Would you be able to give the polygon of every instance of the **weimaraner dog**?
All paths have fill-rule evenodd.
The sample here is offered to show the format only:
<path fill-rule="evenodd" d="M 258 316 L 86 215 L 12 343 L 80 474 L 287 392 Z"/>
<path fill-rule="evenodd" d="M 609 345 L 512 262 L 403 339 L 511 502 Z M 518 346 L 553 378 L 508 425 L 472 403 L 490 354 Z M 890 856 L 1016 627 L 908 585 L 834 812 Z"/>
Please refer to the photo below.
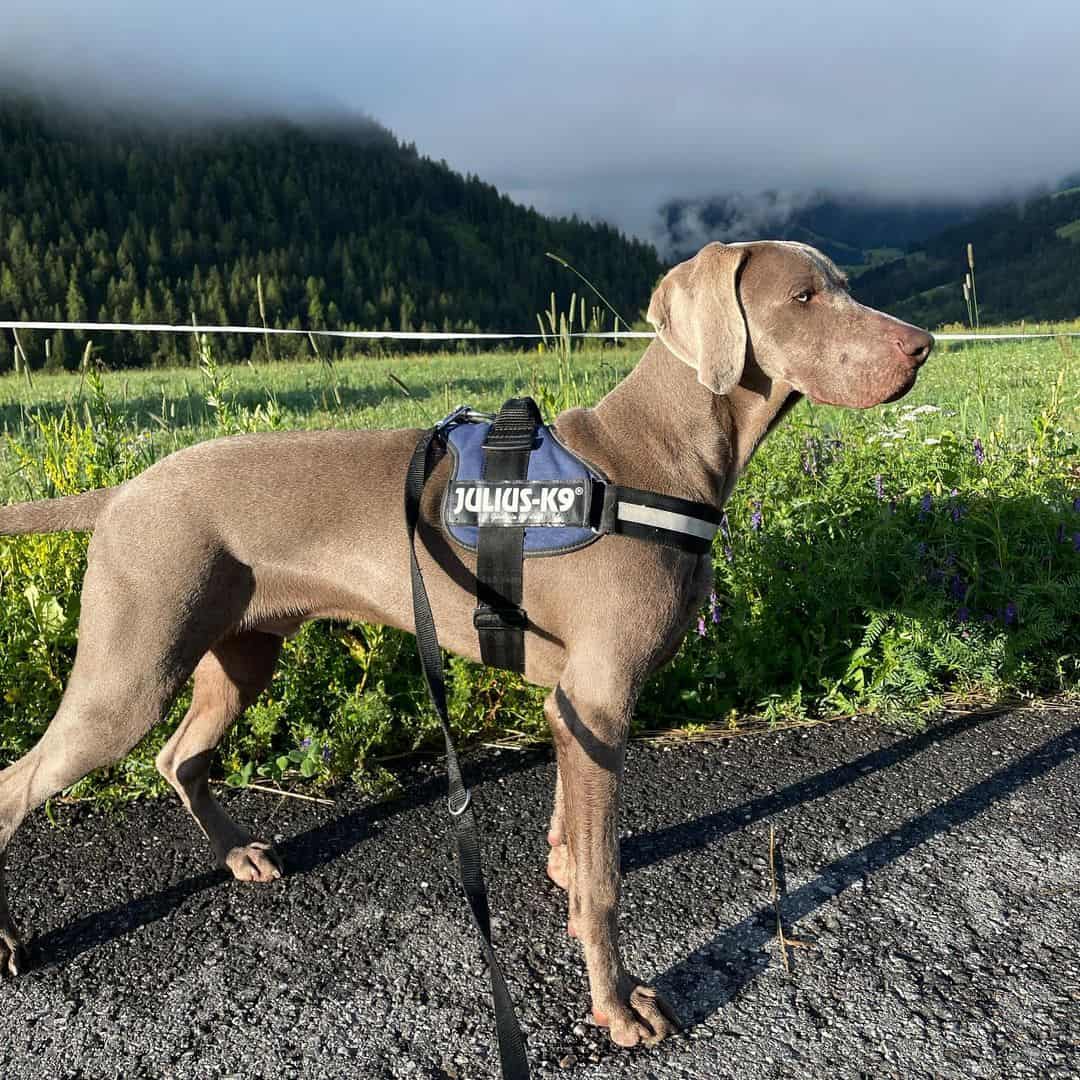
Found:
<path fill-rule="evenodd" d="M 174 453 L 119 487 L 0 509 L 0 534 L 92 529 L 74 666 L 56 716 L 35 748 L 0 773 L 0 970 L 15 976 L 24 962 L 3 885 L 2 853 L 27 813 L 92 770 L 117 762 L 165 715 L 178 691 L 194 676 L 193 704 L 156 761 L 224 864 L 241 881 L 267 882 L 281 875 L 277 854 L 230 818 L 208 788 L 212 754 L 223 734 L 270 682 L 283 638 L 317 617 L 358 620 L 412 630 L 413 615 L 402 486 L 419 431 L 272 432 L 209 441 Z M 709 245 L 661 279 L 647 313 L 658 334 L 632 373 L 593 408 L 570 409 L 555 420 L 562 441 L 617 483 L 721 507 L 762 439 L 800 399 L 864 409 L 906 394 L 934 344 L 930 334 L 854 301 L 842 273 L 822 254 L 802 244 L 767 242 Z M 569 896 L 569 930 L 583 945 L 594 1015 L 620 1046 L 657 1042 L 676 1028 L 668 1004 L 625 969 L 618 944 L 619 863 L 617 813 L 628 727 L 641 684 L 672 656 L 711 588 L 711 558 L 614 534 L 570 554 L 526 561 L 522 605 L 528 613 L 526 678 L 553 689 L 544 705 L 559 762 L 547 873 Z M 442 642 L 455 653 L 480 659 L 473 621 L 475 560 L 446 538 L 436 523 L 448 465 L 443 461 L 426 488 L 419 557 Z"/>

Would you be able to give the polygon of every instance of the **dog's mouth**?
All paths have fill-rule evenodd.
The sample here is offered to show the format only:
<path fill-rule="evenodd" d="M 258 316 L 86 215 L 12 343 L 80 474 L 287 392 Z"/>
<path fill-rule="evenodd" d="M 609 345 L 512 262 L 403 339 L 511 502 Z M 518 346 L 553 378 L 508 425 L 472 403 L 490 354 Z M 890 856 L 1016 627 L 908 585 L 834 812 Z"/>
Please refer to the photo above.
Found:
<path fill-rule="evenodd" d="M 849 408 L 864 409 L 895 402 L 906 395 L 915 384 L 919 368 L 905 366 L 902 372 L 897 373 L 895 380 L 891 380 L 884 386 L 892 388 L 885 390 L 881 389 L 884 380 L 877 380 L 870 386 L 865 387 L 865 392 L 854 395 L 845 395 L 839 392 L 833 393 L 818 388 L 806 391 L 806 395 L 813 404 Z"/>

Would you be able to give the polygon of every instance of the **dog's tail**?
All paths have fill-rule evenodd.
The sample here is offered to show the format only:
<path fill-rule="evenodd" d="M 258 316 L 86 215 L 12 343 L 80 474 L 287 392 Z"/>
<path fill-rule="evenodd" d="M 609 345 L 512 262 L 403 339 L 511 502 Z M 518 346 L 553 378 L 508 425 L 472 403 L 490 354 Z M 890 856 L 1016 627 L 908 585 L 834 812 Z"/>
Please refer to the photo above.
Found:
<path fill-rule="evenodd" d="M 116 488 L 105 488 L 62 498 L 21 503 L 0 507 L 0 535 L 8 535 L 73 531 L 92 531 L 101 513 L 114 494 Z"/>

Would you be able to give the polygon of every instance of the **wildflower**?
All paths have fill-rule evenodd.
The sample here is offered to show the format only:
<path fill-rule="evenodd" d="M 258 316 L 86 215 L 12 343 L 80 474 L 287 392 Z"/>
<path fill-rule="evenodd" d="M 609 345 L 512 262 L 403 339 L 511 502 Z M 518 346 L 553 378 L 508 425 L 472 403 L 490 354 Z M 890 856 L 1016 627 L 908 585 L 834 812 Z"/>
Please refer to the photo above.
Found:
<path fill-rule="evenodd" d="M 714 591 L 710 593 L 710 609 L 711 621 L 715 624 L 720 623 L 720 603 L 716 593 Z"/>
<path fill-rule="evenodd" d="M 1080 497 L 1076 497 L 1073 501 L 1072 508 L 1074 513 L 1080 514 Z"/>
<path fill-rule="evenodd" d="M 763 523 L 763 516 L 761 508 L 761 501 L 755 500 L 753 504 L 754 508 L 750 521 L 750 525 L 753 531 L 760 531 Z"/>
<path fill-rule="evenodd" d="M 725 559 L 729 564 L 734 562 L 734 557 L 733 548 L 729 545 L 725 545 L 723 551 Z"/>
<path fill-rule="evenodd" d="M 930 493 L 925 493 L 920 502 L 920 512 L 919 516 L 920 520 L 924 520 L 929 517 L 932 507 L 932 497 Z"/>
<path fill-rule="evenodd" d="M 985 452 L 982 444 L 980 438 L 976 436 L 973 441 L 973 452 L 976 465 L 981 466 L 985 463 Z"/>
<path fill-rule="evenodd" d="M 917 547 L 917 553 L 920 558 L 924 558 L 928 551 L 928 545 L 924 542 L 920 542 Z"/>
<path fill-rule="evenodd" d="M 983 620 L 985 623 L 992 624 L 995 620 L 995 615 L 991 612 L 985 612 L 983 616 Z"/>
<path fill-rule="evenodd" d="M 949 586 L 949 590 L 953 599 L 959 601 L 963 599 L 966 593 L 966 586 L 963 579 L 960 575 L 955 575 L 950 579 Z"/>
<path fill-rule="evenodd" d="M 970 612 L 967 606 L 962 605 L 957 609 L 956 616 L 958 622 L 963 624 L 968 622 L 970 618 Z"/>
<path fill-rule="evenodd" d="M 1005 607 L 1003 615 L 1003 621 L 1006 626 L 1014 625 L 1017 620 L 1017 605 L 1011 601 Z"/>
<path fill-rule="evenodd" d="M 1073 533 L 1073 541 L 1074 551 L 1080 552 L 1080 531 Z"/>
<path fill-rule="evenodd" d="M 880 501 L 884 501 L 885 496 L 884 493 L 883 478 L 881 474 L 876 474 L 874 480 L 874 485 L 876 497 Z"/>
<path fill-rule="evenodd" d="M 312 744 L 312 737 L 307 737 L 301 741 L 301 748 L 305 750 L 309 749 Z"/>
<path fill-rule="evenodd" d="M 731 534 L 730 525 L 726 511 L 725 510 L 722 514 L 719 527 L 721 533 L 725 539 L 730 540 Z"/>
<path fill-rule="evenodd" d="M 697 631 L 698 635 L 703 637 L 707 634 L 704 616 L 699 616 L 697 622 Z"/>

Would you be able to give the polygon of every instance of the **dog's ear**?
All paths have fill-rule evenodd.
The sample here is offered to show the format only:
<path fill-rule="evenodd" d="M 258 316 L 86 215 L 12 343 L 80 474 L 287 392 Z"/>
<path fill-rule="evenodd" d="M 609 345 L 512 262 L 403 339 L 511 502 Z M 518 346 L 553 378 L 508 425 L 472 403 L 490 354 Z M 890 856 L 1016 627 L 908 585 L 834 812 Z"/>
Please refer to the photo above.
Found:
<path fill-rule="evenodd" d="M 715 394 L 726 394 L 738 383 L 743 373 L 747 343 L 747 330 L 738 295 L 738 278 L 749 251 L 744 247 L 711 243 L 692 258 L 676 266 L 665 275 L 653 294 L 647 315 L 664 345 L 681 360 L 697 371 L 699 381 Z"/>

